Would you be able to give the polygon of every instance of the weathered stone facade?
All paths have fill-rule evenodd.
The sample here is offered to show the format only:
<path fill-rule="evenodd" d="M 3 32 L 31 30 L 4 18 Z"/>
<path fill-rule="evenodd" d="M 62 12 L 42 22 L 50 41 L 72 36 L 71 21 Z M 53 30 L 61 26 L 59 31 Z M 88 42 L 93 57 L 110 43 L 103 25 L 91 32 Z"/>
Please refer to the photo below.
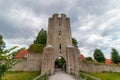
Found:
<path fill-rule="evenodd" d="M 14 66 L 13 67 L 11 70 L 12 71 L 40 71 L 41 69 L 42 54 L 41 52 L 41 54 L 37 53 L 30 53 L 27 58 L 27 59 L 20 60 L 22 61 L 18 63 Z M 79 69 L 83 71 L 90 72 L 96 72 L 109 71 L 116 72 L 120 72 L 120 66 L 112 66 L 114 65 L 110 66 L 112 65 L 97 64 L 84 63 L 80 61 L 79 64 Z"/>
<path fill-rule="evenodd" d="M 78 71 L 79 71 L 79 62 L 78 64 L 79 58 L 79 54 L 80 54 L 78 49 L 77 48 L 73 46 L 72 41 L 71 31 L 70 20 L 65 14 L 61 14 L 61 16 L 58 15 L 60 14 L 54 14 L 53 16 L 49 18 L 48 27 L 47 45 L 44 49 L 42 63 L 42 67 L 41 72 L 42 70 L 41 74 L 42 73 L 49 71 L 50 71 L 51 74 L 53 74 L 55 70 L 54 71 L 55 67 L 54 69 L 55 65 L 55 62 L 58 57 L 63 57 L 65 59 L 66 63 L 66 70 L 67 68 L 66 72 L 69 73 L 71 73 L 71 70 Z"/>
<path fill-rule="evenodd" d="M 91 64 L 93 63 L 89 64 L 91 63 L 86 63 L 80 62 L 79 69 L 83 71 L 90 72 L 98 72 L 109 71 L 116 72 L 120 72 L 120 66 L 117 66 L 113 65 L 115 66 L 111 65 L 99 64 Z"/>
<path fill-rule="evenodd" d="M 12 67 L 11 71 L 40 71 L 41 70 L 41 66 L 42 52 L 41 54 L 39 53 L 31 53 L 27 55 L 29 56 L 25 59 L 21 59 L 21 61 L 16 64 L 16 65 Z"/>

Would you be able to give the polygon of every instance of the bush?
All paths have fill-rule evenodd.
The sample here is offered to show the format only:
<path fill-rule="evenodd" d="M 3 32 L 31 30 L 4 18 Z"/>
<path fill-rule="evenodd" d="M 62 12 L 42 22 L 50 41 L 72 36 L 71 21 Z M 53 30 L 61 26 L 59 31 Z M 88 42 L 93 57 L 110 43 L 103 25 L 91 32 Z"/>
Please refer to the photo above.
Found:
<path fill-rule="evenodd" d="M 32 53 L 42 53 L 45 46 L 45 44 L 32 44 L 31 46 L 30 44 L 29 51 Z"/>

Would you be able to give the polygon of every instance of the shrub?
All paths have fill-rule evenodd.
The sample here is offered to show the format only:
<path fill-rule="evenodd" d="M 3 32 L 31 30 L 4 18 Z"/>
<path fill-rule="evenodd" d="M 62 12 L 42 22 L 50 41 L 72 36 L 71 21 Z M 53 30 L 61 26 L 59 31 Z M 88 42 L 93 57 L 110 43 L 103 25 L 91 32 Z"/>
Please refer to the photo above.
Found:
<path fill-rule="evenodd" d="M 32 44 L 31 46 L 30 44 L 29 51 L 32 53 L 42 53 L 45 46 L 45 44 Z"/>

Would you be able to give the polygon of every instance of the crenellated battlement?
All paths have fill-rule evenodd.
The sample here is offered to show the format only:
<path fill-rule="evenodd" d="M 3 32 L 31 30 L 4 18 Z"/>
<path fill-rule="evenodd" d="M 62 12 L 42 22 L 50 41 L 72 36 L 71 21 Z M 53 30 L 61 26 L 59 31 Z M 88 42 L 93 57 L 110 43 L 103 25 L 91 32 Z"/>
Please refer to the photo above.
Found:
<path fill-rule="evenodd" d="M 54 15 L 53 13 L 52 19 L 63 18 L 69 18 L 64 14 L 58 15 L 60 14 L 56 13 Z"/>
<path fill-rule="evenodd" d="M 60 14 L 56 13 L 54 14 L 53 14 L 52 18 L 58 18 L 60 16 L 58 15 Z"/>
<path fill-rule="evenodd" d="M 61 18 L 66 18 L 68 17 L 64 14 L 61 14 Z"/>

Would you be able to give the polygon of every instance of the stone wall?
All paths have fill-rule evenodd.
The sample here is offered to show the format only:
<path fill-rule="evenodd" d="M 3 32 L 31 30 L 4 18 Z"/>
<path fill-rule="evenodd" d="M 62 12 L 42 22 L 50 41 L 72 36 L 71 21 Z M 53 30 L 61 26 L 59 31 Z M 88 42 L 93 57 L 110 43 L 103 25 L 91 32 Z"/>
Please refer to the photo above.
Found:
<path fill-rule="evenodd" d="M 37 54 L 32 54 L 32 53 L 28 55 L 27 59 L 24 59 L 22 60 L 14 66 L 13 67 L 11 70 L 12 71 L 40 71 L 41 67 L 41 61 L 43 60 L 41 60 L 43 56 L 42 55 L 42 54 L 37 53 L 39 54 L 35 53 Z M 89 63 L 83 63 L 81 60 L 79 63 L 79 69 L 83 71 L 90 72 L 96 72 L 109 71 L 116 72 L 120 72 L 120 66 L 113 66 L 101 64 L 89 64 L 91 63 L 87 64 Z"/>
<path fill-rule="evenodd" d="M 116 72 L 120 72 L 120 66 L 115 66 L 111 65 L 113 66 L 101 64 L 92 64 L 88 63 L 90 64 L 81 62 L 79 67 L 80 69 L 80 70 L 88 72 L 98 72 L 109 71 Z"/>
<path fill-rule="evenodd" d="M 41 62 L 42 54 L 38 53 L 33 53 L 35 54 L 30 53 L 27 58 L 28 59 L 24 59 L 17 63 L 11 70 L 12 71 L 40 71 L 41 67 Z"/>

